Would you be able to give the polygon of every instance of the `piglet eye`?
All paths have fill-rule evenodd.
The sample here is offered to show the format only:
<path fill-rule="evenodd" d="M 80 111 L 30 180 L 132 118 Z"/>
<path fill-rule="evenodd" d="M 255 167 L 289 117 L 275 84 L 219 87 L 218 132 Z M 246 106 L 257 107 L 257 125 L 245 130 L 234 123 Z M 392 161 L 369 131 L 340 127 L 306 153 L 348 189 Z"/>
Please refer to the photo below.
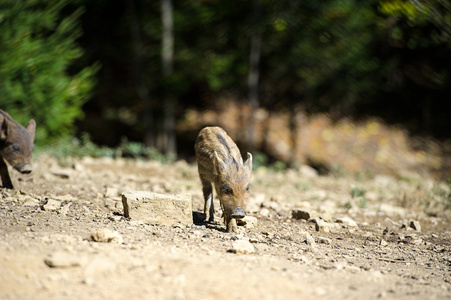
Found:
<path fill-rule="evenodd" d="M 15 152 L 20 152 L 20 147 L 17 145 L 12 145 L 12 150 Z"/>
<path fill-rule="evenodd" d="M 226 184 L 223 184 L 222 187 L 223 193 L 231 195 L 233 194 L 233 190 Z"/>

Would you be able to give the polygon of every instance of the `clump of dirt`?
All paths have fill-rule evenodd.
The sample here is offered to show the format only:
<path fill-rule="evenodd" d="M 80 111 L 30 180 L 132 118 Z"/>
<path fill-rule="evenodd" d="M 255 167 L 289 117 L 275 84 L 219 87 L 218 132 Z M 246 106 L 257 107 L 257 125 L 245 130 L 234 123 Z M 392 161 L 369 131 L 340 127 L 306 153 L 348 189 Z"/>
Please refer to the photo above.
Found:
<path fill-rule="evenodd" d="M 0 299 L 88 298 L 93 299 L 196 299 L 298 299 L 302 298 L 331 299 L 395 298 L 400 299 L 442 299 L 451 297 L 451 224 L 444 209 L 438 210 L 448 190 L 448 186 L 428 180 L 400 180 L 385 176 L 375 176 L 371 181 L 319 176 L 304 169 L 275 172 L 261 168 L 254 172 L 252 182 L 253 188 L 247 214 L 253 218 L 236 233 L 227 233 L 218 210 L 215 224 L 196 223 L 192 226 L 153 226 L 124 218 L 120 193 L 138 190 L 160 193 L 188 193 L 192 195 L 194 212 L 203 210 L 202 191 L 195 166 L 180 160 L 172 165 L 121 159 L 75 159 L 63 168 L 54 158 L 41 155 L 35 163 L 33 175 L 23 175 L 11 171 L 16 190 L 0 189 Z M 91 236 L 96 232 L 106 236 L 103 242 L 97 242 Z M 429 201 L 427 208 L 422 201 Z"/>

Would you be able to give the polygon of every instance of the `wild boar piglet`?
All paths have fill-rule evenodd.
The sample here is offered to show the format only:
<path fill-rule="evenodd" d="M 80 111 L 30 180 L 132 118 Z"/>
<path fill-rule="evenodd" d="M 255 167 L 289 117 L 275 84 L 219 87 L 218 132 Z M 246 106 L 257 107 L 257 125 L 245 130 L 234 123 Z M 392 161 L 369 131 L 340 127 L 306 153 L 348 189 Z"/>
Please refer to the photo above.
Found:
<path fill-rule="evenodd" d="M 5 160 L 18 171 L 24 174 L 28 174 L 32 172 L 31 162 L 32 158 L 32 154 L 36 125 L 35 121 L 32 119 L 25 128 L 13 120 L 9 114 L 0 109 L 0 175 L 2 182 L 3 188 L 13 189 L 12 183 Z"/>
<path fill-rule="evenodd" d="M 244 163 L 239 150 L 237 146 L 222 128 L 218 127 L 206 127 L 200 131 L 195 144 L 195 150 L 198 167 L 199 176 L 203 187 L 203 193 L 205 202 L 204 211 L 207 221 L 214 222 L 213 190 L 212 185 L 214 186 L 222 208 L 226 227 L 229 232 L 237 230 L 236 219 L 240 219 L 245 217 L 246 204 L 249 199 L 250 182 L 252 171 L 252 155 L 247 152 L 247 159 Z"/>

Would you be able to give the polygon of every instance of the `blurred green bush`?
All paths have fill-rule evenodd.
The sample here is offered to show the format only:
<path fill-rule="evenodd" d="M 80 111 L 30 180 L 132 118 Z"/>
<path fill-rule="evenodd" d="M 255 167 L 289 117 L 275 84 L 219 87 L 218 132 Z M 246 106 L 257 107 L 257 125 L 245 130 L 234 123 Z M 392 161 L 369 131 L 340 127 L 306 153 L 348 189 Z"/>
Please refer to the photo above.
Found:
<path fill-rule="evenodd" d="M 83 117 L 82 105 L 88 100 L 94 84 L 94 75 L 98 69 L 98 65 L 93 65 L 77 70 L 75 63 L 82 55 L 83 51 L 76 41 L 78 37 L 82 35 L 79 20 L 84 8 L 78 8 L 71 12 L 62 12 L 71 2 L 67 0 L 52 1 L 38 0 L 6 0 L 1 2 L 0 17 L 0 108 L 6 111 L 19 123 L 26 125 L 31 118 L 35 119 L 37 123 L 35 142 L 39 145 L 49 143 L 72 133 L 74 120 Z"/>

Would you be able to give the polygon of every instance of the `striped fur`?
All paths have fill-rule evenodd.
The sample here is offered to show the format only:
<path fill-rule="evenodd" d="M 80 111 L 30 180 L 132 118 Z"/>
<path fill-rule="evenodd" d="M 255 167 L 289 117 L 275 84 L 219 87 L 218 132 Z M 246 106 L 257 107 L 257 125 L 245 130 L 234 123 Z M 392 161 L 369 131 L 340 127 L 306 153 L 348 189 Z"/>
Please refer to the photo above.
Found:
<path fill-rule="evenodd" d="M 213 183 L 224 213 L 224 219 L 228 231 L 236 231 L 236 222 L 235 218 L 243 217 L 246 204 L 249 198 L 249 190 L 252 167 L 252 155 L 248 152 L 248 159 L 244 164 L 238 147 L 222 128 L 218 127 L 205 127 L 199 134 L 195 146 L 196 157 L 198 164 L 199 175 L 202 183 L 205 202 L 204 212 L 207 220 L 211 222 L 214 220 L 213 191 L 212 185 Z"/>

